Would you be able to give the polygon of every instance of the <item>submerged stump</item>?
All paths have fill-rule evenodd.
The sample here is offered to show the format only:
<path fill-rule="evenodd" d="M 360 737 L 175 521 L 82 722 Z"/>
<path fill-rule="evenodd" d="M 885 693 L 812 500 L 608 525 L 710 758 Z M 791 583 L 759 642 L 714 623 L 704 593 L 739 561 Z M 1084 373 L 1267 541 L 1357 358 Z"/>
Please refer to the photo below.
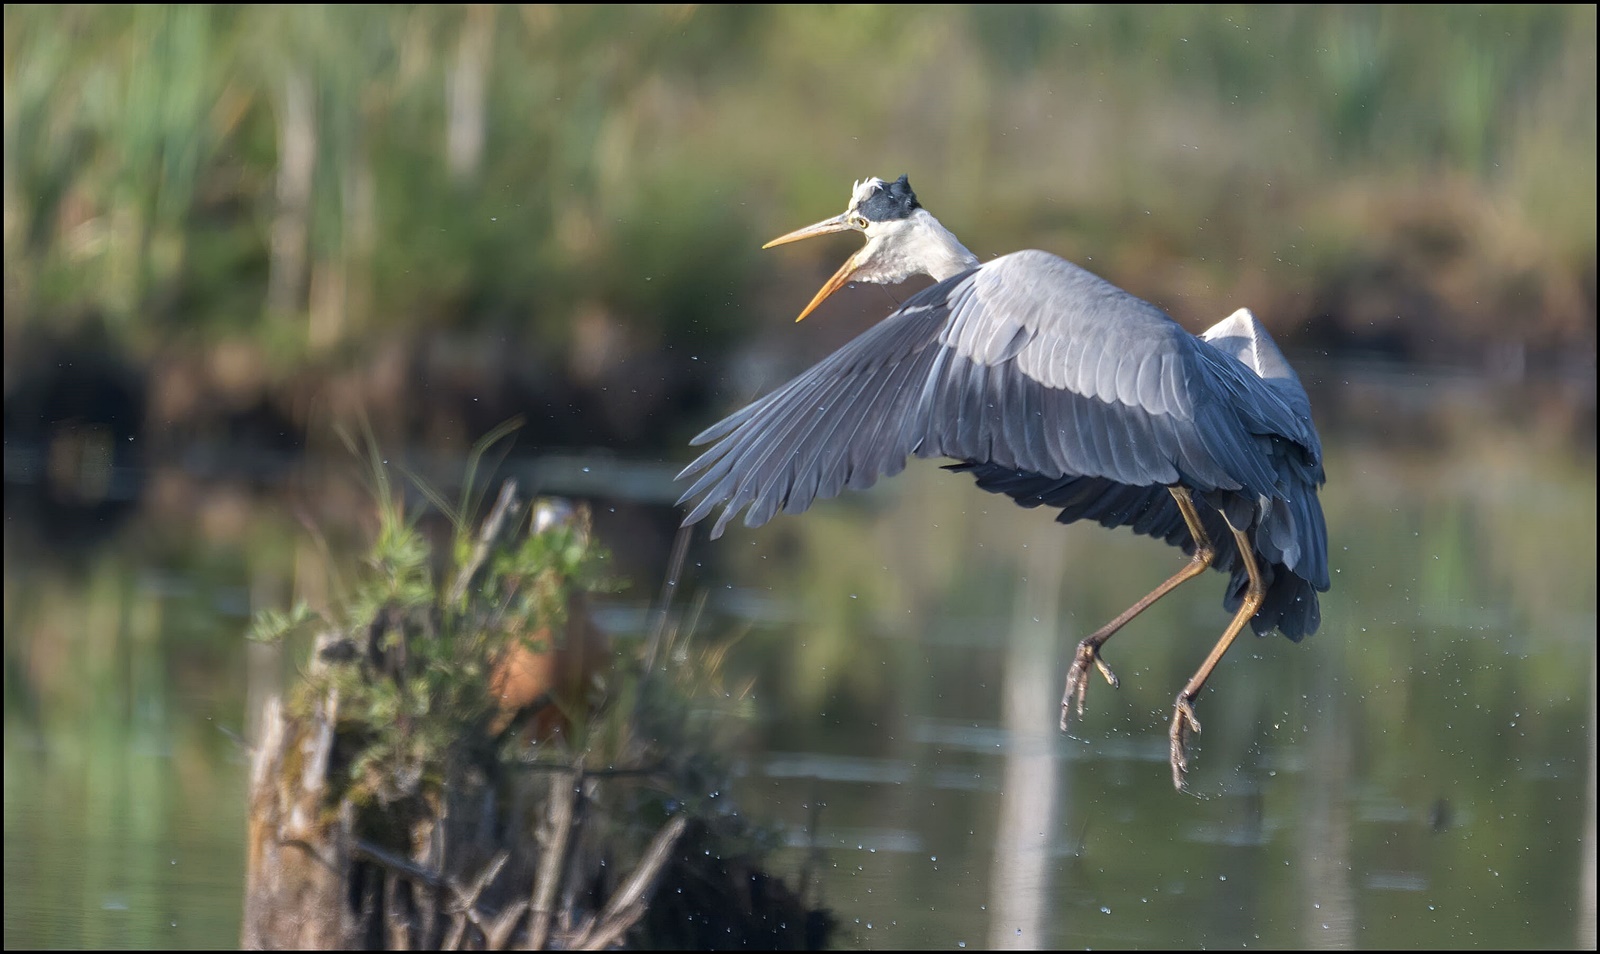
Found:
<path fill-rule="evenodd" d="M 509 481 L 474 537 L 455 541 L 460 566 L 437 586 L 426 548 L 395 510 L 386 510 L 373 561 L 377 583 L 359 592 L 347 623 L 321 626 L 306 681 L 286 702 L 270 700 L 251 762 L 245 911 L 240 944 L 247 948 L 428 949 L 815 948 L 825 945 L 832 919 L 761 868 L 757 841 L 739 816 L 712 810 L 709 793 L 725 788 L 717 715 L 706 716 L 714 668 L 645 672 L 605 666 L 611 650 L 588 616 L 585 594 L 598 580 L 585 512 L 543 503 L 530 520 Z M 309 615 L 271 619 L 265 629 L 280 635 Z M 660 639 L 659 631 L 645 655 L 666 659 Z"/>

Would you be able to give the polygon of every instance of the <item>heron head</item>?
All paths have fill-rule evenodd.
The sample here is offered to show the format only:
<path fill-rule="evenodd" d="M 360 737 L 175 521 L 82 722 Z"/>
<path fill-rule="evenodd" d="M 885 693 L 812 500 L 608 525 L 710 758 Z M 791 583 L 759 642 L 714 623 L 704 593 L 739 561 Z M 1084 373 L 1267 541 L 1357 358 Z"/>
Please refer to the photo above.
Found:
<path fill-rule="evenodd" d="M 867 241 L 823 286 L 795 321 L 802 320 L 832 293 L 851 280 L 886 284 L 897 283 L 919 273 L 934 273 L 927 263 L 935 257 L 931 249 L 922 248 L 928 229 L 918 227 L 924 219 L 948 235 L 920 205 L 905 174 L 892 183 L 876 178 L 855 182 L 847 210 L 836 216 L 778 237 L 762 247 L 768 248 L 826 234 L 853 231 L 862 233 Z"/>

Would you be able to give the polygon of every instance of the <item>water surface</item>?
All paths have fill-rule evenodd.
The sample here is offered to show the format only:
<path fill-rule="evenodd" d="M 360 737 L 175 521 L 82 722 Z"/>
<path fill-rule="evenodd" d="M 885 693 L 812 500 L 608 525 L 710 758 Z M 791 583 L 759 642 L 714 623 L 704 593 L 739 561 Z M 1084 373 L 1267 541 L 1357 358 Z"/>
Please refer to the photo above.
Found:
<path fill-rule="evenodd" d="M 1323 598 L 1323 630 L 1303 643 L 1241 637 L 1200 699 L 1189 794 L 1171 790 L 1165 738 L 1173 697 L 1225 625 L 1219 574 L 1189 583 L 1111 640 L 1106 652 L 1123 685 L 1091 685 L 1086 716 L 1064 737 L 1054 724 L 1071 645 L 1176 569 L 1182 556 L 1150 540 L 1093 526 L 1062 527 L 922 461 L 877 488 L 711 542 L 696 536 L 680 592 L 706 594 L 696 638 L 736 641 L 728 665 L 751 682 L 758 715 L 730 800 L 782 837 L 774 865 L 830 906 L 842 922 L 837 947 L 1593 947 L 1595 915 L 1595 454 L 1529 415 L 1498 414 L 1496 392 L 1455 381 L 1340 381 L 1350 398 L 1324 420 L 1333 590 Z M 372 526 L 356 482 L 327 477 L 358 463 L 305 461 L 269 486 L 209 475 L 155 474 L 101 532 L 54 534 L 8 500 L 5 545 L 5 942 L 8 947 L 207 947 L 236 945 L 242 894 L 245 758 L 252 710 L 292 672 L 296 661 L 241 640 L 251 609 L 332 591 L 325 553 L 352 552 Z M 657 488 L 597 499 L 597 527 L 637 585 L 604 607 L 601 618 L 625 640 L 639 631 L 664 572 L 672 515 L 651 498 L 676 460 L 613 463 L 608 487 Z M 568 460 L 545 466 L 549 490 L 583 472 Z"/>

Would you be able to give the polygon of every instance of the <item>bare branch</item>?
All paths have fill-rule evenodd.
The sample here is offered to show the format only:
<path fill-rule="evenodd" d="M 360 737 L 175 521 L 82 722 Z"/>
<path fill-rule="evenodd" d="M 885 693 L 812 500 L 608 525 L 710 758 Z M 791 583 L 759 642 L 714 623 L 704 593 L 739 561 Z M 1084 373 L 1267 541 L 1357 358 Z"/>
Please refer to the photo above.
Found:
<path fill-rule="evenodd" d="M 494 880 L 509 859 L 509 851 L 501 850 L 491 861 L 475 880 L 470 890 L 464 890 L 455 879 L 449 879 L 448 886 L 457 899 L 460 907 L 474 922 L 478 924 L 478 916 L 474 908 L 482 893 Z"/>
<path fill-rule="evenodd" d="M 580 762 L 573 766 L 574 774 L 570 780 L 556 780 L 552 786 L 552 801 L 548 817 L 549 836 L 536 875 L 530 909 L 532 913 L 527 945 L 529 949 L 539 950 L 544 948 L 549 936 L 552 907 L 572 830 L 578 792 L 582 785 L 582 766 Z"/>
<path fill-rule="evenodd" d="M 359 858 L 375 863 L 402 874 L 423 885 L 434 888 L 444 887 L 448 886 L 444 879 L 411 861 L 385 850 L 362 839 L 356 839 L 352 846 L 352 854 Z"/>
<path fill-rule="evenodd" d="M 671 818 L 656 835 L 628 879 L 610 899 L 596 926 L 585 932 L 571 946 L 579 950 L 601 950 L 619 941 L 646 911 L 646 899 L 653 889 L 660 872 L 676 843 L 686 829 L 687 817 L 681 814 Z"/>
<path fill-rule="evenodd" d="M 517 923 L 528 908 L 528 902 L 519 900 L 509 906 L 494 918 L 485 923 L 475 917 L 474 919 L 484 933 L 486 950 L 494 951 L 504 950 L 512 932 Z"/>

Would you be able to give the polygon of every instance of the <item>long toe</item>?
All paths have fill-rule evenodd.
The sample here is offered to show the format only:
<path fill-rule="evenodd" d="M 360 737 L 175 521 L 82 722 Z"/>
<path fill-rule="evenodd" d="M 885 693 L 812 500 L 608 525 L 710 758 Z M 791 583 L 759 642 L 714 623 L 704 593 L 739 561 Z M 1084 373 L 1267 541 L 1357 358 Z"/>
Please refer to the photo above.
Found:
<path fill-rule="evenodd" d="M 1196 734 L 1200 733 L 1201 726 L 1194 713 L 1191 702 L 1180 695 L 1175 704 L 1175 710 L 1169 734 L 1170 746 L 1170 757 L 1174 787 L 1180 792 L 1185 790 L 1185 777 L 1188 765 L 1187 758 L 1187 737 L 1191 731 Z"/>
<path fill-rule="evenodd" d="M 1101 656 L 1097 644 L 1087 639 L 1079 644 L 1067 676 L 1062 702 L 1061 731 L 1067 731 L 1075 708 L 1078 719 L 1083 716 L 1091 665 L 1099 670 L 1113 688 L 1117 688 L 1119 684 L 1117 677 Z"/>

